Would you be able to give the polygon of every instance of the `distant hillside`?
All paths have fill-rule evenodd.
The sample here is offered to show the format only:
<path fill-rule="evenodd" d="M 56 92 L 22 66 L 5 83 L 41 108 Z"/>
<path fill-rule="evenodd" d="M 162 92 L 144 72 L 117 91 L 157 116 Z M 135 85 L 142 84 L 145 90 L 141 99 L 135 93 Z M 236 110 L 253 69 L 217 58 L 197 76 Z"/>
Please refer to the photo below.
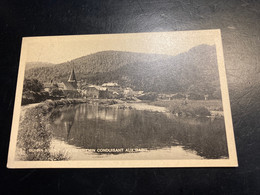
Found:
<path fill-rule="evenodd" d="M 115 51 L 104 51 L 78 58 L 69 62 L 59 64 L 48 67 L 32 68 L 26 71 L 26 78 L 35 78 L 43 82 L 54 80 L 56 81 L 67 80 L 70 71 L 73 65 L 78 80 L 83 79 L 92 84 L 101 84 L 105 82 L 117 82 L 123 86 L 129 86 L 136 90 L 151 91 L 165 93 L 187 92 L 206 93 L 219 93 L 219 80 L 215 46 L 204 45 L 200 45 L 191 49 L 187 52 L 175 56 L 154 54 L 149 54 Z"/>
<path fill-rule="evenodd" d="M 44 62 L 30 62 L 26 63 L 26 70 L 33 69 L 31 68 L 45 67 L 49 67 L 55 65 L 55 64 Z"/>

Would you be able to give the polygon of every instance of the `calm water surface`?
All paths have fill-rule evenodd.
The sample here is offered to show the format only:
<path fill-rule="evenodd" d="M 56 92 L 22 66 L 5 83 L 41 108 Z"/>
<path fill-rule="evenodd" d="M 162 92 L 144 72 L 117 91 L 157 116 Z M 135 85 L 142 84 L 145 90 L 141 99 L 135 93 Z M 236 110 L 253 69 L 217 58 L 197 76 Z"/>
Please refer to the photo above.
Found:
<path fill-rule="evenodd" d="M 89 158 L 99 158 L 122 159 L 126 158 L 135 159 L 162 159 L 212 159 L 227 158 L 228 156 L 225 131 L 224 118 L 212 120 L 207 118 L 188 118 L 176 117 L 169 113 L 155 112 L 141 110 L 126 110 L 108 107 L 103 107 L 96 104 L 80 104 L 57 109 L 52 113 L 51 120 L 51 125 L 54 131 L 54 147 L 68 150 L 71 159 L 79 160 Z"/>

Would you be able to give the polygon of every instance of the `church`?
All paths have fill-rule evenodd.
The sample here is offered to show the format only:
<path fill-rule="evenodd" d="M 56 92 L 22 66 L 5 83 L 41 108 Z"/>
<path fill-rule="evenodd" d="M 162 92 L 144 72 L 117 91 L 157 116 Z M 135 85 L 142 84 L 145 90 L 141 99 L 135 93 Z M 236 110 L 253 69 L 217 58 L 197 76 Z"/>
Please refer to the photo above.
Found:
<path fill-rule="evenodd" d="M 72 69 L 68 79 L 69 80 L 58 83 L 54 83 L 52 80 L 50 83 L 44 83 L 44 90 L 50 93 L 51 94 L 55 91 L 62 91 L 62 96 L 62 97 L 71 98 L 78 98 L 82 97 L 87 98 L 92 98 L 96 99 L 103 98 L 113 98 L 117 96 L 114 93 L 120 89 L 121 89 L 119 85 L 116 83 L 106 83 L 101 86 L 94 85 L 80 82 L 77 81 L 76 76 L 74 69 L 73 67 Z M 59 95 L 50 95 L 54 97 L 52 98 L 57 98 L 61 97 L 61 96 L 58 92 Z"/>
<path fill-rule="evenodd" d="M 77 82 L 75 74 L 74 69 L 72 69 L 69 77 L 68 81 L 63 81 L 65 82 L 58 83 L 58 89 L 65 91 L 72 91 L 77 90 L 78 86 L 77 88 Z"/>
<path fill-rule="evenodd" d="M 68 81 L 60 82 L 62 83 L 57 83 L 58 87 L 58 89 L 63 91 L 64 95 L 68 98 L 73 98 L 80 97 L 80 93 L 76 90 L 78 89 L 76 77 L 74 70 L 74 67 L 71 71 Z"/>
<path fill-rule="evenodd" d="M 55 83 L 52 81 L 49 83 L 44 83 L 44 90 L 50 93 L 55 90 L 60 90 L 62 91 L 64 96 L 68 98 L 76 98 L 80 97 L 80 93 L 78 91 L 78 83 L 76 79 L 76 75 L 75 74 L 74 69 L 72 69 L 70 74 L 68 80 L 60 83 Z"/>

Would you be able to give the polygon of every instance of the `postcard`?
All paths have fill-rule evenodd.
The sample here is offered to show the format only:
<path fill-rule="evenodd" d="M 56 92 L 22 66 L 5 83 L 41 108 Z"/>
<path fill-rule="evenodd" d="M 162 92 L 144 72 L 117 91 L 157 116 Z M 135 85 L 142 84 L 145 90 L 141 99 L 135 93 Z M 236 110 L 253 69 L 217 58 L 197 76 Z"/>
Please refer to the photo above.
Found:
<path fill-rule="evenodd" d="M 150 167 L 234 167 L 238 166 L 228 90 L 220 30 L 211 30 L 114 34 L 59 36 L 27 37 L 23 38 L 21 52 L 9 151 L 7 168 L 127 168 Z"/>

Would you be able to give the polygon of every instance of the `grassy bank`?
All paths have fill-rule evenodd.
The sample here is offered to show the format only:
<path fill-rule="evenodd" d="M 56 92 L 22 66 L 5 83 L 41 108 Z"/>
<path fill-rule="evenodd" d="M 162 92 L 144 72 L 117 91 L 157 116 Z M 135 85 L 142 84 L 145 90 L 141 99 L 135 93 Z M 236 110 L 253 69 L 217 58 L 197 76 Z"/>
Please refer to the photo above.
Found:
<path fill-rule="evenodd" d="M 53 109 L 58 106 L 62 106 L 72 104 L 84 103 L 87 100 L 77 99 L 65 99 L 61 100 L 48 100 L 44 102 L 38 104 L 34 106 L 28 107 L 22 115 L 19 127 L 17 144 L 18 150 L 16 151 L 20 154 L 16 154 L 22 158 L 19 160 L 40 161 L 53 161 L 68 160 L 69 158 L 66 153 L 60 152 L 56 152 L 54 153 L 50 152 L 50 147 L 52 136 L 52 130 L 49 124 L 49 117 Z"/>
<path fill-rule="evenodd" d="M 175 114 L 179 116 L 189 116 L 194 117 L 199 116 L 203 117 L 207 116 L 222 117 L 223 115 L 222 103 L 221 100 L 180 100 L 177 99 L 173 100 L 168 100 L 146 101 L 127 101 L 116 99 L 97 99 L 95 100 L 88 100 L 89 103 L 97 103 L 101 106 L 114 107 L 120 109 L 129 109 L 144 110 L 162 112 L 169 112 Z"/>
<path fill-rule="evenodd" d="M 208 101 L 200 100 L 163 100 L 159 101 L 151 102 L 148 104 L 152 105 L 159 106 L 167 108 L 170 112 L 177 115 L 188 116 L 209 116 L 211 115 L 211 111 L 222 111 L 222 104 L 221 100 L 206 100 Z"/>

